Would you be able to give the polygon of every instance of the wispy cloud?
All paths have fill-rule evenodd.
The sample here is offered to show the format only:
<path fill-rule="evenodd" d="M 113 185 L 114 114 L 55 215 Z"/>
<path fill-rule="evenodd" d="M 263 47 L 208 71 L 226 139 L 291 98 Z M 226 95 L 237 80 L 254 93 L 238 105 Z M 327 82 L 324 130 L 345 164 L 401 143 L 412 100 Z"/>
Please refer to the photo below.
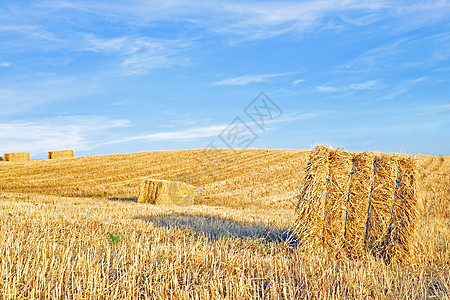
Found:
<path fill-rule="evenodd" d="M 149 134 L 139 135 L 132 137 L 123 138 L 117 139 L 113 141 L 105 142 L 105 144 L 113 144 L 129 142 L 134 141 L 160 141 L 164 140 L 177 141 L 185 141 L 210 137 L 217 136 L 225 129 L 227 125 L 213 125 L 209 126 L 206 126 L 173 131 Z"/>
<path fill-rule="evenodd" d="M 303 79 L 299 79 L 294 81 L 293 80 L 292 85 L 294 87 L 296 86 L 300 83 L 305 82 L 305 80 Z"/>
<path fill-rule="evenodd" d="M 19 34 L 28 38 L 35 39 L 53 41 L 55 41 L 59 39 L 52 33 L 39 26 L 33 25 L 18 25 L 4 24 L 0 24 L 0 32 L 12 32 L 16 34 Z"/>
<path fill-rule="evenodd" d="M 402 20 L 406 29 L 414 23 L 418 26 L 447 18 L 450 14 L 450 4 L 446 1 L 429 1 L 425 3 L 395 3 L 385 0 L 363 1 L 358 0 L 336 1 L 321 0 L 317 1 L 209 1 L 205 0 L 191 1 L 183 0 L 161 1 L 116 1 L 112 3 L 108 1 L 63 1 L 50 0 L 35 4 L 31 8 L 21 11 L 12 13 L 5 9 L 0 14 L 8 16 L 9 24 L 20 24 L 14 26 L 22 26 L 21 30 L 36 33 L 40 28 L 33 27 L 33 21 L 48 19 L 53 15 L 65 16 L 70 13 L 79 17 L 76 22 L 85 22 L 91 17 L 112 19 L 116 22 L 121 22 L 127 26 L 144 27 L 167 21 L 186 24 L 222 35 L 239 37 L 245 40 L 265 39 L 289 33 L 295 35 L 317 30 L 341 28 L 348 25 L 355 26 L 367 26 L 380 20 L 387 19 Z M 330 26 L 330 17 L 338 16 L 340 22 L 339 26 Z"/>
<path fill-rule="evenodd" d="M 360 16 L 360 17 L 353 18 L 342 13 L 339 17 L 345 22 L 349 24 L 353 24 L 359 26 L 365 26 L 370 25 L 376 22 L 382 18 L 383 17 L 379 15 L 381 14 L 373 13 L 372 14 Z"/>
<path fill-rule="evenodd" d="M 5 67 L 5 68 L 10 66 L 11 64 L 9 62 L 3 61 L 5 62 L 0 62 L 0 67 Z"/>
<path fill-rule="evenodd" d="M 372 89 L 378 85 L 378 81 L 376 80 L 370 80 L 372 81 L 368 81 L 360 83 L 351 84 L 349 87 L 350 89 L 363 90 L 368 89 Z"/>
<path fill-rule="evenodd" d="M 41 76 L 32 74 L 36 77 L 31 79 L 26 82 L 16 82 L 12 83 L 2 82 L 0 86 L 0 116 L 13 116 L 14 114 L 21 113 L 35 109 L 41 105 L 52 102 L 71 99 L 84 96 L 93 91 L 86 87 L 86 82 L 80 82 L 74 78 L 66 77 L 55 78 L 55 76 L 45 74 Z M 87 77 L 82 80 L 86 81 Z"/>
<path fill-rule="evenodd" d="M 403 80 L 394 85 L 389 86 L 383 90 L 379 92 L 377 96 L 376 97 L 381 100 L 389 100 L 394 98 L 409 91 L 413 88 L 418 84 L 427 80 L 429 79 L 426 77 L 420 77 L 413 79 Z"/>
<path fill-rule="evenodd" d="M 174 0 L 161 2 L 156 1 L 118 1 L 113 4 L 105 1 L 79 1 L 75 2 L 59 1 L 48 1 L 39 6 L 49 9 L 61 11 L 69 9 L 85 14 L 94 14 L 98 16 L 107 16 L 140 26 L 146 26 L 158 21 L 174 21 L 192 24 L 197 27 L 202 27 L 217 34 L 239 36 L 244 39 L 250 40 L 271 38 L 282 34 L 291 33 L 296 34 L 327 27 L 327 17 L 332 14 L 358 11 L 365 15 L 356 19 L 342 17 L 342 21 L 361 26 L 369 24 L 380 16 L 376 14 L 386 9 L 395 9 L 392 5 L 383 0 L 369 1 L 352 0 L 348 1 L 304 1 L 300 2 L 286 1 L 260 1 L 232 2 L 199 0 L 199 1 Z"/>
<path fill-rule="evenodd" d="M 223 124 L 219 125 L 215 125 L 193 127 L 180 130 L 176 130 L 163 132 L 138 135 L 130 137 L 121 138 L 113 140 L 114 141 L 105 142 L 105 144 L 115 144 L 136 141 L 183 141 L 200 140 L 200 139 L 216 137 L 226 129 L 230 124 Z M 329 112 L 320 112 L 322 113 L 286 114 L 281 118 L 265 121 L 266 126 L 280 123 L 286 123 L 315 118 L 323 116 Z M 196 122 L 190 120 L 186 120 L 185 124 L 191 124 Z M 252 124 L 250 123 L 246 125 L 252 126 Z M 182 121 L 177 121 L 175 122 L 179 123 Z"/>
<path fill-rule="evenodd" d="M 116 120 L 101 116 L 61 116 L 54 118 L 49 118 L 37 121 L 18 121 L 6 123 L 0 123 L 0 143 L 1 147 L 0 151 L 7 152 L 25 151 L 34 154 L 41 154 L 51 150 L 66 149 L 75 149 L 79 152 L 96 148 L 98 143 L 108 138 L 108 133 L 112 134 L 111 130 L 121 128 L 128 127 L 131 123 L 127 120 Z"/>
<path fill-rule="evenodd" d="M 322 85 L 317 87 L 317 90 L 324 92 L 333 92 L 337 91 L 354 90 L 368 90 L 376 88 L 379 84 L 379 80 L 372 80 L 364 82 L 356 83 L 355 83 L 345 86 L 336 87 L 327 85 Z"/>
<path fill-rule="evenodd" d="M 226 79 L 219 81 L 215 82 L 215 85 L 246 85 L 252 83 L 258 83 L 266 81 L 267 79 L 295 74 L 295 72 L 292 72 L 288 73 L 263 74 L 253 75 L 246 75 L 228 79 Z"/>
<path fill-rule="evenodd" d="M 179 120 L 172 120 L 168 122 L 169 123 L 164 125 L 158 126 L 161 128 L 175 128 L 181 126 L 185 127 L 188 126 L 192 126 L 196 124 L 198 122 L 188 118 L 187 119 Z"/>
<path fill-rule="evenodd" d="M 450 59 L 450 36 L 447 32 L 433 35 L 421 36 L 410 36 L 406 35 L 393 41 L 390 41 L 372 48 L 359 55 L 347 62 L 338 66 L 335 70 L 340 73 L 365 73 L 377 71 L 395 70 L 401 70 L 424 66 L 429 68 L 439 67 L 442 62 Z M 423 49 L 419 52 L 411 51 L 411 49 Z"/>
<path fill-rule="evenodd" d="M 380 68 L 386 66 L 385 61 L 390 59 L 396 55 L 400 53 L 401 49 L 406 41 L 406 39 L 401 39 L 379 46 L 373 48 L 357 56 L 357 57 L 346 63 L 337 67 L 337 72 L 356 73 L 362 73 L 372 71 L 375 69 Z"/>
<path fill-rule="evenodd" d="M 142 74 L 150 69 L 159 68 L 164 68 L 176 65 L 184 65 L 189 62 L 189 58 L 178 54 L 183 50 L 190 47 L 193 43 L 192 41 L 173 40 L 142 37 L 131 37 L 127 36 L 116 38 L 100 38 L 94 35 L 90 34 L 85 37 L 86 46 L 84 50 L 93 52 L 118 55 L 122 59 L 117 71 L 124 75 L 131 75 Z"/>
<path fill-rule="evenodd" d="M 225 11 L 232 15 L 234 22 L 230 22 L 222 27 L 218 27 L 219 32 L 231 33 L 243 35 L 250 39 L 270 38 L 281 34 L 290 33 L 302 33 L 316 29 L 326 27 L 326 22 L 324 18 L 331 13 L 341 12 L 350 10 L 371 11 L 377 11 L 387 7 L 386 3 L 382 1 L 360 2 L 362 1 L 323 1 L 281 2 L 270 1 L 266 2 L 242 2 L 228 3 L 224 5 Z"/>
<path fill-rule="evenodd" d="M 340 90 L 340 88 L 329 86 L 322 85 L 317 87 L 317 90 L 324 92 L 331 92 Z"/>

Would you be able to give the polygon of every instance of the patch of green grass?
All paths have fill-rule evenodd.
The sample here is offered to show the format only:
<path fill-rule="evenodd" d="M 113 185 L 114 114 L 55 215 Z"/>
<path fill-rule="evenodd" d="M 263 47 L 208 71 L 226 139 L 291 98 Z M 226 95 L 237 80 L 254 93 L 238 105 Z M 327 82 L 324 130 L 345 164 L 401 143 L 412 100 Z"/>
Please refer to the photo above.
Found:
<path fill-rule="evenodd" d="M 119 244 L 122 240 L 123 239 L 120 233 L 116 235 L 110 232 L 108 232 L 108 234 L 107 239 L 110 245 L 115 245 Z"/>

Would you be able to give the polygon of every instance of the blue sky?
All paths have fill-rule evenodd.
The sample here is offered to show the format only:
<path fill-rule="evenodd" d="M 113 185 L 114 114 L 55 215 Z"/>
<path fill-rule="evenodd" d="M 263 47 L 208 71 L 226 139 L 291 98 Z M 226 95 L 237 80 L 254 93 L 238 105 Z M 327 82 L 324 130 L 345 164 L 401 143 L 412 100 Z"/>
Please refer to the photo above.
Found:
<path fill-rule="evenodd" d="M 212 144 L 217 148 L 228 147 L 223 138 L 229 126 L 238 117 L 256 137 L 247 147 L 256 148 L 308 149 L 319 143 L 354 151 L 369 150 L 450 155 L 450 1 L 176 1 L 1 1 L 0 6 L 0 152 L 27 151 L 35 158 L 44 158 L 49 150 L 74 149 L 77 156 L 154 150 L 202 148 Z M 245 112 L 245 108 L 263 91 L 280 110 L 260 128 Z"/>

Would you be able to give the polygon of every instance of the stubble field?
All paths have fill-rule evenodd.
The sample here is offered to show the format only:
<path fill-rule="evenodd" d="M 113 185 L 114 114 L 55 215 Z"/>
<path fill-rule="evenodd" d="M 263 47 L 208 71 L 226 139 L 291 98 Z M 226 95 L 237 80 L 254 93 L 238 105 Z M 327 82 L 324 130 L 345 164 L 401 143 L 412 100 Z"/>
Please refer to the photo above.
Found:
<path fill-rule="evenodd" d="M 124 298 L 155 299 L 331 299 L 353 298 L 364 299 L 448 299 L 450 287 L 450 157 L 417 156 L 422 166 L 422 213 L 413 254 L 407 262 L 388 265 L 370 256 L 355 260 L 332 256 L 321 249 L 297 250 L 295 239 L 289 229 L 295 220 L 295 203 L 309 151 L 250 149 L 245 151 L 220 150 L 161 151 L 55 160 L 43 160 L 27 162 L 0 162 L 0 299 L 7 299 L 81 299 L 96 298 L 105 299 Z M 188 207 L 157 206 L 135 202 L 140 181 L 147 178 L 185 181 L 198 187 L 196 205 Z"/>

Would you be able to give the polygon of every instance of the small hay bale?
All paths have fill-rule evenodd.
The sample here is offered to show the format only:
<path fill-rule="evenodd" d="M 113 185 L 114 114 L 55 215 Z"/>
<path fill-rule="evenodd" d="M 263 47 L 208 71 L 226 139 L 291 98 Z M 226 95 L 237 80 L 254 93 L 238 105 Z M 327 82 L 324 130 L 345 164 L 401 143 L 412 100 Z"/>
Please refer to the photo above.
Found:
<path fill-rule="evenodd" d="M 138 202 L 143 203 L 149 203 L 159 205 L 190 205 L 194 204 L 195 192 L 195 187 L 191 185 L 182 182 L 162 180 L 146 179 L 141 183 L 139 195 Z"/>
<path fill-rule="evenodd" d="M 359 153 L 346 152 L 341 149 L 334 150 L 323 146 L 318 146 L 312 152 L 305 173 L 305 179 L 300 191 L 297 218 L 294 229 L 299 239 L 300 245 L 316 247 L 321 245 L 335 253 L 342 252 L 351 257 L 357 257 L 367 251 L 389 263 L 393 259 L 402 260 L 408 256 L 418 218 L 418 167 L 414 157 L 407 155 L 383 154 L 369 152 Z"/>
<path fill-rule="evenodd" d="M 49 151 L 48 154 L 48 159 L 55 159 L 68 158 L 72 158 L 74 157 L 74 153 L 73 150 L 63 150 L 59 151 Z"/>
<path fill-rule="evenodd" d="M 25 152 L 20 152 L 22 153 L 5 153 L 3 157 L 3 160 L 6 161 L 12 161 L 17 162 L 26 161 L 30 161 L 31 159 L 30 154 Z"/>

